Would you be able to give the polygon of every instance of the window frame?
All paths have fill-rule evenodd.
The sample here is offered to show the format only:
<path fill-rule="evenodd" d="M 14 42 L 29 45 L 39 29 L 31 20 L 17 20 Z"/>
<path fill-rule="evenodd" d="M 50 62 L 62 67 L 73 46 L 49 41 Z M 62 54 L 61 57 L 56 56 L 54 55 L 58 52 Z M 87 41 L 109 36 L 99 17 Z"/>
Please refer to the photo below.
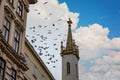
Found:
<path fill-rule="evenodd" d="M 13 47 L 16 52 L 18 53 L 19 49 L 20 37 L 20 36 L 19 32 L 15 30 L 14 37 Z"/>
<path fill-rule="evenodd" d="M 24 75 L 24 80 L 29 80 L 25 77 Z"/>
<path fill-rule="evenodd" d="M 22 17 L 23 11 L 23 6 L 20 0 L 19 0 L 17 6 L 17 12 L 20 17 Z"/>
<path fill-rule="evenodd" d="M 1 76 L 2 80 L 4 80 L 5 68 L 6 64 L 5 60 L 4 60 L 0 57 L 0 71 L 2 71 L 3 70 L 2 74 L 3 73 Z M 2 64 L 4 63 L 4 65 L 1 65 Z M 0 72 L 0 73 L 1 73 L 2 72 Z"/>
<path fill-rule="evenodd" d="M 11 67 L 10 76 L 10 80 L 16 80 L 16 70 L 12 68 Z M 14 73 L 13 74 L 13 72 L 14 72 Z"/>
<path fill-rule="evenodd" d="M 33 71 L 33 75 L 35 79 L 37 79 L 38 73 L 38 69 L 36 65 L 34 65 Z"/>
<path fill-rule="evenodd" d="M 5 17 L 4 19 L 3 28 L 3 35 L 5 40 L 8 41 L 9 41 L 9 39 L 10 27 L 11 24 L 9 20 Z"/>
<path fill-rule="evenodd" d="M 29 58 L 27 54 L 25 53 L 24 57 L 25 61 L 25 64 L 28 65 L 29 63 Z"/>
<path fill-rule="evenodd" d="M 45 80 L 45 76 L 43 75 L 41 75 L 41 80 Z"/>
<path fill-rule="evenodd" d="M 1 1 L 3 0 L 0 0 L 0 7 L 1 5 Z"/>

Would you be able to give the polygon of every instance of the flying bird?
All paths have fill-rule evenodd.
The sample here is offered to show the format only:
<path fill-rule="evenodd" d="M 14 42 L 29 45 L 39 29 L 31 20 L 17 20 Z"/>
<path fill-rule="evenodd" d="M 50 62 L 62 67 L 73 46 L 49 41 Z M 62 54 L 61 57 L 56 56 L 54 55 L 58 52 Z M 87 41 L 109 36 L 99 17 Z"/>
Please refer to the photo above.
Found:
<path fill-rule="evenodd" d="M 55 26 L 55 24 L 52 25 Z"/>
<path fill-rule="evenodd" d="M 40 15 L 40 12 L 37 13 Z"/>
<path fill-rule="evenodd" d="M 35 11 L 38 11 L 38 9 L 35 9 Z"/>
<path fill-rule="evenodd" d="M 47 4 L 49 2 L 45 2 L 42 4 Z"/>

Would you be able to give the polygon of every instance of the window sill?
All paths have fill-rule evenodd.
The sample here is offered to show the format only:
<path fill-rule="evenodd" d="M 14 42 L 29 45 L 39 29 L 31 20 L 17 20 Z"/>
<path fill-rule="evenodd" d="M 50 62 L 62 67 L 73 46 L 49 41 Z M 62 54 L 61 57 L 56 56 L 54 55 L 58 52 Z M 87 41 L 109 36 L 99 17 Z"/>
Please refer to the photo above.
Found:
<path fill-rule="evenodd" d="M 19 19 L 23 22 L 24 22 L 24 19 L 23 21 L 22 16 L 19 15 L 17 11 L 16 12 L 16 13 Z"/>

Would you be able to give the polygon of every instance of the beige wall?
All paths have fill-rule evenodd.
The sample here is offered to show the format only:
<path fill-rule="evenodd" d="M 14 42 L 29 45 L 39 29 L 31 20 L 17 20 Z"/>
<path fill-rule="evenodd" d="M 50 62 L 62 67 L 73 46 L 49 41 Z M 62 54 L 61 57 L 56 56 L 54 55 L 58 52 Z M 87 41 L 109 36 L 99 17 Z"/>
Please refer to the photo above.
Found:
<path fill-rule="evenodd" d="M 78 71 L 78 67 L 75 66 L 78 66 L 78 60 L 76 56 L 72 54 L 68 54 L 70 55 L 64 55 L 62 58 L 62 80 L 79 80 L 78 75 L 79 74 L 75 71 Z M 70 64 L 70 74 L 67 74 L 67 62 L 71 63 Z"/>
<path fill-rule="evenodd" d="M 24 71 L 19 67 L 20 65 L 17 65 L 21 63 L 22 64 L 22 62 L 20 62 L 18 63 L 18 62 L 16 62 L 17 60 L 15 60 L 15 58 L 12 56 L 9 55 L 8 52 L 5 53 L 3 50 L 0 51 L 0 58 L 4 59 L 6 63 L 6 65 L 5 65 L 4 80 L 10 80 L 11 70 L 13 68 L 14 70 L 16 70 L 16 80 L 23 80 L 24 79 L 24 75 L 23 75 Z M 11 59 L 11 58 L 13 58 Z M 12 60 L 13 59 L 13 60 Z M 18 60 L 19 60 L 19 59 Z"/>
<path fill-rule="evenodd" d="M 26 56 L 27 54 L 28 60 L 28 64 L 26 65 L 30 68 L 29 69 L 26 73 L 26 74 L 29 78 L 31 80 L 41 80 L 41 78 L 42 74 L 45 78 L 45 80 L 56 80 L 54 78 L 45 65 L 41 59 L 35 51 L 28 41 L 26 39 L 25 48 L 25 52 L 24 52 Z M 37 79 L 35 79 L 33 75 L 34 69 L 34 65 L 37 67 L 38 71 Z"/>
<path fill-rule="evenodd" d="M 20 0 L 22 4 L 23 8 L 22 15 L 22 17 L 18 16 L 17 12 L 16 12 L 18 8 L 17 9 L 18 0 L 13 0 L 13 5 L 12 5 L 7 1 L 9 0 L 0 0 L 0 58 L 3 58 L 1 59 L 5 60 L 6 65 L 5 66 L 4 79 L 2 80 L 10 80 L 11 69 L 14 68 L 12 69 L 16 70 L 16 80 L 24 80 L 24 72 L 29 69 L 28 68 L 24 63 L 23 55 L 24 51 L 25 35 L 26 22 L 27 14 L 29 10 L 28 7 L 29 7 L 29 3 L 32 4 L 30 3 L 34 3 L 37 1 L 35 0 Z M 10 26 L 9 35 L 9 39 L 7 42 L 4 38 L 2 33 L 1 32 L 3 32 L 3 28 L 4 20 L 5 16 L 8 19 L 11 25 Z M 19 50 L 17 54 L 13 48 L 14 36 L 15 30 L 17 30 L 20 34 Z"/>
<path fill-rule="evenodd" d="M 5 67 L 4 80 L 9 80 L 10 78 L 11 70 L 12 68 L 16 70 L 17 74 L 16 76 L 16 80 L 24 80 L 24 77 L 28 79 L 29 80 L 41 80 L 42 76 L 44 76 L 45 80 L 55 80 L 53 76 L 43 62 L 40 58 L 35 51 L 27 41 L 27 39 L 25 43 L 25 36 L 26 24 L 27 14 L 29 10 L 29 8 L 28 10 L 29 4 L 33 4 L 36 3 L 37 0 L 20 0 L 22 4 L 23 8 L 22 13 L 22 17 L 19 16 L 17 12 L 18 6 L 18 0 L 12 0 L 14 1 L 13 4 L 9 4 L 11 3 L 7 0 L 0 0 L 1 1 L 0 4 L 0 58 L 2 58 L 6 63 Z M 8 41 L 5 40 L 1 32 L 3 32 L 3 26 L 5 17 L 9 20 L 10 24 L 9 37 Z M 13 47 L 14 37 L 15 31 L 18 31 L 20 35 L 19 46 L 18 52 L 15 52 L 14 48 Z M 36 78 L 33 75 L 34 70 L 34 66 L 36 66 L 38 72 Z M 26 67 L 26 64 L 24 62 L 24 55 L 28 56 L 28 63 Z M 28 69 L 29 67 L 29 71 Z M 25 72 L 26 71 L 28 72 Z"/>

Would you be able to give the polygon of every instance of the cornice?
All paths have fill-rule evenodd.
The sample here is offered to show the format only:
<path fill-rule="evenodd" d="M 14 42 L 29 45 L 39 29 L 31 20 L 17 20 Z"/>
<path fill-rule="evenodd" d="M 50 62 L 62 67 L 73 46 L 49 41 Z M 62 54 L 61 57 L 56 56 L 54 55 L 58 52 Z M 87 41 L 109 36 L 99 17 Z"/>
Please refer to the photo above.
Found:
<path fill-rule="evenodd" d="M 27 12 L 29 12 L 29 2 L 26 0 L 22 0 L 24 7 Z"/>
<path fill-rule="evenodd" d="M 4 7 L 5 11 L 9 14 L 7 15 L 13 19 L 15 19 L 16 18 L 12 10 L 7 6 Z"/>
<path fill-rule="evenodd" d="M 60 53 L 63 58 L 64 55 L 68 55 L 72 54 L 76 56 L 79 61 L 80 56 L 79 58 L 79 50 L 75 49 L 77 50 L 62 50 L 62 52 Z"/>
<path fill-rule="evenodd" d="M 15 22 L 18 26 L 17 27 L 19 30 L 24 31 L 25 29 L 23 25 L 20 21 L 16 19 Z"/>

